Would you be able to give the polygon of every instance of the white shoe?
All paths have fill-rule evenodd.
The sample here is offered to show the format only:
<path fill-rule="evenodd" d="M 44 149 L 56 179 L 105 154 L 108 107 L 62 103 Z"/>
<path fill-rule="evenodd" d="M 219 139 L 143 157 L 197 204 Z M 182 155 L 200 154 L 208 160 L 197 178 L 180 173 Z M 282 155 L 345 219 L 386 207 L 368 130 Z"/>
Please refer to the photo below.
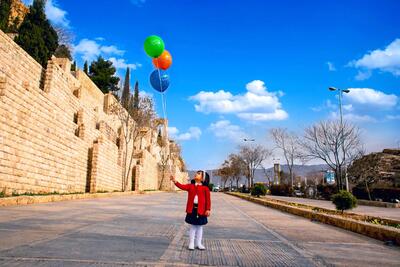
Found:
<path fill-rule="evenodd" d="M 190 242 L 188 248 L 190 250 L 194 250 L 194 242 Z"/>
<path fill-rule="evenodd" d="M 198 244 L 197 247 L 197 249 L 201 250 L 205 250 L 206 249 L 202 244 Z"/>

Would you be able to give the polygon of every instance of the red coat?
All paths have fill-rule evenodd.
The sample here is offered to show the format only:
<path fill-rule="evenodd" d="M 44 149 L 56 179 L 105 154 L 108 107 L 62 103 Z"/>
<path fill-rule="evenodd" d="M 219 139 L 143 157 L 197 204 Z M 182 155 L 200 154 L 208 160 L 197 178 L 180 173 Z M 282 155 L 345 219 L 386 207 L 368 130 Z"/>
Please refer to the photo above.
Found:
<path fill-rule="evenodd" d="M 206 210 L 210 211 L 211 207 L 211 203 L 210 192 L 209 188 L 206 186 L 200 185 L 196 186 L 195 184 L 180 184 L 178 181 L 174 184 L 179 188 L 183 190 L 188 191 L 188 196 L 186 210 L 187 213 L 192 213 L 194 202 L 195 195 L 197 194 L 198 198 L 198 214 L 201 215 L 205 215 Z"/>

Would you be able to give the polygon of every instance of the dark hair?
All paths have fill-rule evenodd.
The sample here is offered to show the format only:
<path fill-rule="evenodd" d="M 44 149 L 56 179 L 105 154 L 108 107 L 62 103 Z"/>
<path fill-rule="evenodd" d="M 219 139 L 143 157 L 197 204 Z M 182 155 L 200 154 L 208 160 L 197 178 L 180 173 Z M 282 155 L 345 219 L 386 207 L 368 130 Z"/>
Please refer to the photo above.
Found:
<path fill-rule="evenodd" d="M 199 170 L 195 173 L 201 173 L 202 175 L 205 174 L 203 177 L 202 185 L 207 186 L 208 186 L 210 182 L 210 178 L 209 174 L 205 171 L 201 170 Z M 195 180 L 193 178 L 191 181 L 192 184 L 195 184 Z"/>

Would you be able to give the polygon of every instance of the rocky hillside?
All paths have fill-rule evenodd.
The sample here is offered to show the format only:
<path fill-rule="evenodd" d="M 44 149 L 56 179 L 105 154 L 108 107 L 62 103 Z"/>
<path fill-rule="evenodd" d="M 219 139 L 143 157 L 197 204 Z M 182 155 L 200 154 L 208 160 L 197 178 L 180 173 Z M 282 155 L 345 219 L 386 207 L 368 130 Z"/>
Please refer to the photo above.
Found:
<path fill-rule="evenodd" d="M 10 13 L 8 20 L 9 26 L 13 25 L 14 23 L 18 24 L 15 26 L 18 28 L 24 19 L 26 15 L 29 11 L 29 8 L 24 5 L 21 0 L 11 0 Z"/>

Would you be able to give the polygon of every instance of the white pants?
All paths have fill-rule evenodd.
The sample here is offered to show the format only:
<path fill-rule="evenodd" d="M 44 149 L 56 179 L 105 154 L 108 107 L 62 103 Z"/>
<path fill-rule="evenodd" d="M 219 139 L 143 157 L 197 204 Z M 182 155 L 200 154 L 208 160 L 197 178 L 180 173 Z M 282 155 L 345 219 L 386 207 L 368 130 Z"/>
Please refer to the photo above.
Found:
<path fill-rule="evenodd" d="M 203 228 L 203 226 L 201 225 L 191 225 L 189 232 L 189 244 L 194 244 L 196 245 L 197 246 L 202 246 Z M 195 239 L 196 240 L 196 244 L 195 243 Z"/>

